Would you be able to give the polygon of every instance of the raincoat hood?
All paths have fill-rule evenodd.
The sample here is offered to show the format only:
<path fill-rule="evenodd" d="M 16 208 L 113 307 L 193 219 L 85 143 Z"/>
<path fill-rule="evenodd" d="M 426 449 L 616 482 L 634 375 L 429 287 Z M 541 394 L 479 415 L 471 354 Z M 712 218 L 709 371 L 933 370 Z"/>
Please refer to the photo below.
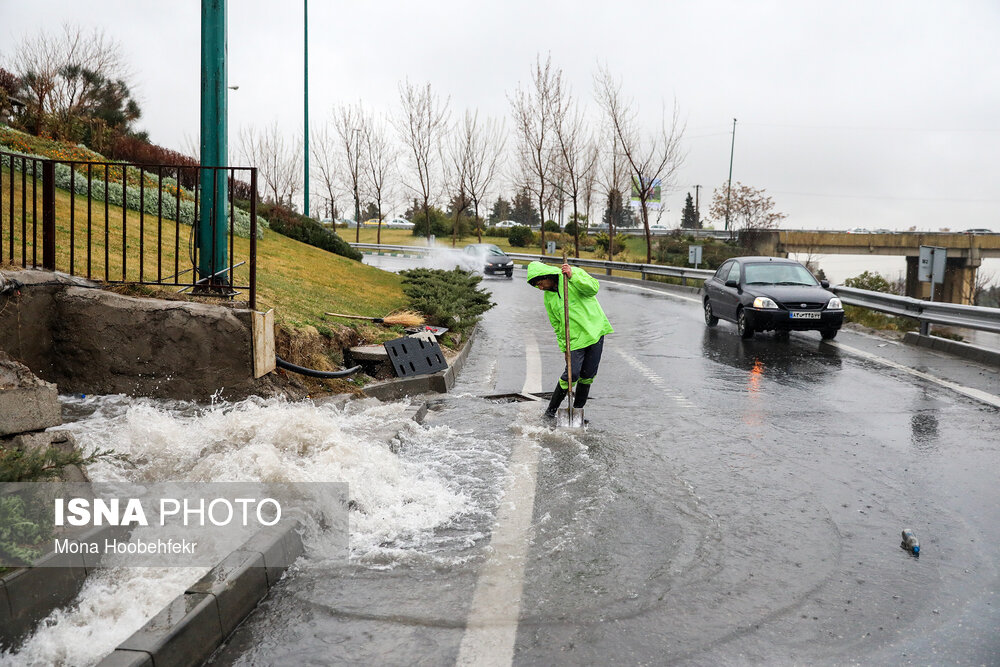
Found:
<path fill-rule="evenodd" d="M 613 329 L 596 298 L 599 288 L 599 282 L 582 268 L 574 267 L 569 282 L 569 313 L 570 349 L 575 350 L 590 346 L 607 334 L 613 333 Z M 527 278 L 529 285 L 532 279 L 540 277 L 552 277 L 556 279 L 557 291 L 544 291 L 544 304 L 561 350 L 566 351 L 563 295 L 566 284 L 559 267 L 533 261 L 527 266 Z"/>
<path fill-rule="evenodd" d="M 531 261 L 527 267 L 527 282 L 531 285 L 532 280 L 539 277 L 546 276 L 558 277 L 561 273 L 559 267 L 548 265 L 538 261 Z"/>

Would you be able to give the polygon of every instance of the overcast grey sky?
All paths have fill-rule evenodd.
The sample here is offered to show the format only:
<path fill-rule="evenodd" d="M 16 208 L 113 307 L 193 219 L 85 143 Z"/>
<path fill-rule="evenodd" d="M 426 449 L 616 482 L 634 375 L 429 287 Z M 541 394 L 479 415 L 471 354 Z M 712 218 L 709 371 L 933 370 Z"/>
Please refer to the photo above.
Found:
<path fill-rule="evenodd" d="M 336 103 L 360 100 L 379 111 L 396 111 L 399 81 L 427 82 L 450 99 L 453 119 L 469 108 L 511 121 L 507 94 L 527 81 L 536 55 L 548 53 L 598 121 L 591 78 L 599 61 L 610 66 L 651 126 L 676 101 L 687 127 L 684 143 L 687 160 L 667 201 L 663 223 L 677 226 L 685 193 L 702 184 L 702 206 L 728 176 L 732 119 L 737 118 L 733 180 L 767 190 L 786 218 L 783 228 L 1000 228 L 1000 114 L 1000 66 L 995 41 L 1000 32 L 1000 3 L 995 0 L 809 2 L 794 0 L 759 2 L 714 0 L 598 3 L 560 0 L 486 2 L 430 1 L 330 2 L 309 2 L 310 52 L 310 122 L 315 130 Z M 103 29 L 121 44 L 133 70 L 144 116 L 138 125 L 157 143 L 180 150 L 199 129 L 200 2 L 38 0 L 34 2 L 0 0 L 0 57 L 6 57 L 22 36 L 66 22 Z M 303 120 L 303 14 L 301 1 L 229 0 L 229 81 L 240 89 L 230 94 L 231 155 L 238 129 L 249 122 L 263 127 L 276 119 L 288 135 L 301 132 Z"/>

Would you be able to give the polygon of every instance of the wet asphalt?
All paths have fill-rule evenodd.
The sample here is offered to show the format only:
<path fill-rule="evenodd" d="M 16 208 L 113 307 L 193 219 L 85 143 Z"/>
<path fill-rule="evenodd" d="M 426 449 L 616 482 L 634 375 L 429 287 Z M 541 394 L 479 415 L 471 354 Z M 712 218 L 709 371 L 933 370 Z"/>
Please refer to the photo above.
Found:
<path fill-rule="evenodd" d="M 522 390 L 530 366 L 524 354 L 531 337 L 540 351 L 542 390 L 550 391 L 563 365 L 538 292 L 525 285 L 520 270 L 514 280 L 486 279 L 498 305 L 485 316 L 454 393 L 434 401 L 425 424 L 443 435 L 433 448 L 401 441 L 400 456 L 424 457 L 472 499 L 476 510 L 438 530 L 433 540 L 396 564 L 300 568 L 284 580 L 216 657 L 215 664 L 456 664 L 482 566 L 493 553 L 489 538 L 502 499 L 504 464 L 519 437 L 538 447 L 538 468 L 513 652 L 495 655 L 497 665 L 1000 664 L 1000 437 L 1000 409 L 926 378 L 930 376 L 1000 397 L 998 371 L 845 329 L 831 345 L 809 331 L 782 339 L 766 333 L 744 342 L 729 322 L 706 328 L 696 294 L 675 295 L 603 282 L 599 298 L 614 327 L 587 408 L 589 432 L 574 436 L 540 429 L 543 403 L 498 403 L 480 397 Z M 899 548 L 901 529 L 913 528 L 922 544 L 918 559 Z"/>

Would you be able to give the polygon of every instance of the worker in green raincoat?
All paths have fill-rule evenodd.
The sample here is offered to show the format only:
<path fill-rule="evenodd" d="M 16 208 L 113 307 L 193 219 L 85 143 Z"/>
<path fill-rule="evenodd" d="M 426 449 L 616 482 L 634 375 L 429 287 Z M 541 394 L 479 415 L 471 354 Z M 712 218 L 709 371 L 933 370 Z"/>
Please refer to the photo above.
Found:
<path fill-rule="evenodd" d="M 581 268 L 574 268 L 565 263 L 559 268 L 534 261 L 527 266 L 527 283 L 544 291 L 544 304 L 561 350 L 565 354 L 566 350 L 563 294 L 564 282 L 560 277 L 560 273 L 568 278 L 569 294 L 569 331 L 571 350 L 572 378 L 575 384 L 573 408 L 583 408 L 587 401 L 590 389 L 599 367 L 605 334 L 613 333 L 613 329 L 596 297 L 599 287 L 598 281 Z M 548 417 L 554 417 L 569 388 L 567 373 L 565 369 L 544 414 Z"/>

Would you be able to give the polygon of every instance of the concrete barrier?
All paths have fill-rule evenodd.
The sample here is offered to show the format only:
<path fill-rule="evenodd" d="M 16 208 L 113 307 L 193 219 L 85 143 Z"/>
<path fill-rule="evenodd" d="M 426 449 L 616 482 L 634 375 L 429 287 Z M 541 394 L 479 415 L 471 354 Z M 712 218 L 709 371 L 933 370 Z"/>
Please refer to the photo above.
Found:
<path fill-rule="evenodd" d="M 303 545 L 298 532 L 301 528 L 299 521 L 291 520 L 261 529 L 238 549 L 232 552 L 201 579 L 176 598 L 143 627 L 122 643 L 100 663 L 98 667 L 115 667 L 149 665 L 162 666 L 198 665 L 208 659 L 230 634 L 254 609 L 280 579 L 288 565 L 303 553 Z"/>
<path fill-rule="evenodd" d="M 34 567 L 13 570 L 0 579 L 0 646 L 10 648 L 18 645 L 20 641 L 34 630 L 38 623 L 52 612 L 73 602 L 85 582 L 87 576 L 100 566 L 98 555 L 74 554 L 70 553 L 58 554 L 51 552 L 37 561 Z M 129 531 L 126 527 L 104 526 L 65 536 L 70 540 L 83 542 L 126 537 Z"/>
<path fill-rule="evenodd" d="M 1000 351 L 993 350 L 954 340 L 933 336 L 923 336 L 915 332 L 907 332 L 904 336 L 903 342 L 910 345 L 929 348 L 980 363 L 1000 367 Z"/>
<path fill-rule="evenodd" d="M 120 644 L 115 652 L 146 653 L 156 667 L 184 667 L 201 663 L 223 642 L 223 634 L 216 599 L 213 595 L 205 593 L 184 593 L 173 600 L 141 629 Z M 119 656 L 112 660 L 122 660 Z M 102 660 L 101 666 L 108 664 Z"/>

